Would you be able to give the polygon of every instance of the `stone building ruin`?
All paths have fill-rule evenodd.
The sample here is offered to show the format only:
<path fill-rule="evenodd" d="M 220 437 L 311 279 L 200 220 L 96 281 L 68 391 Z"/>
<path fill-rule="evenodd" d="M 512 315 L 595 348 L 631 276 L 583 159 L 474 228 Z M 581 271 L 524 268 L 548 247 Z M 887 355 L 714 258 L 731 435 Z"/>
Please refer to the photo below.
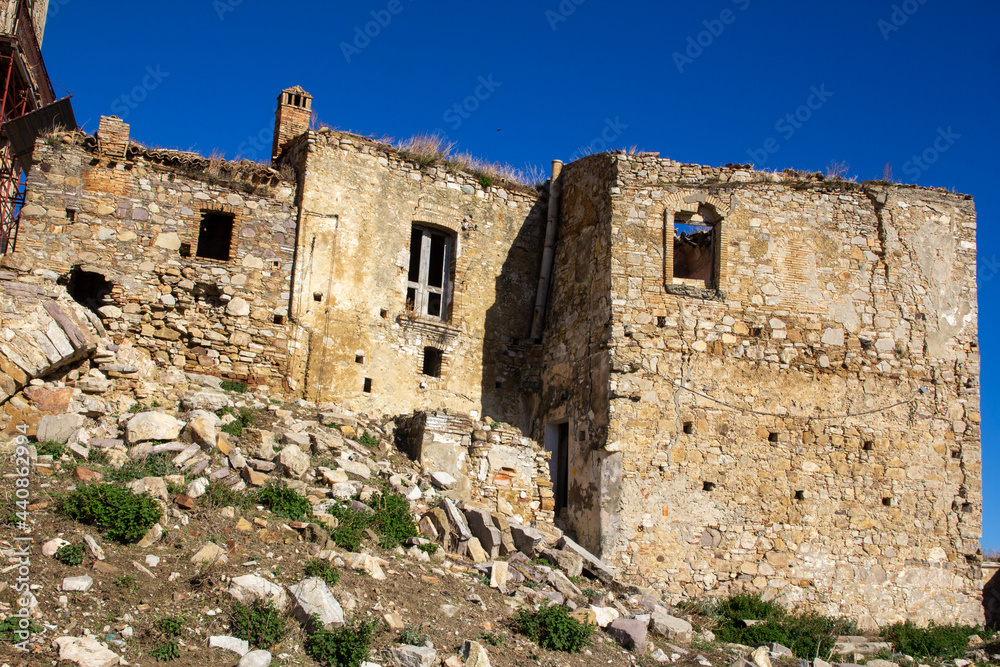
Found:
<path fill-rule="evenodd" d="M 679 163 L 654 153 L 592 155 L 553 169 L 553 180 L 538 188 L 488 180 L 351 133 L 309 129 L 312 98 L 298 86 L 279 95 L 272 165 L 215 160 L 180 151 L 148 149 L 131 141 L 127 123 L 105 116 L 95 136 L 67 130 L 41 135 L 35 143 L 15 248 L 3 261 L 24 271 L 55 271 L 78 301 L 94 310 L 109 336 L 147 350 L 160 365 L 238 380 L 372 415 L 417 415 L 416 449 L 494 489 L 479 501 L 524 504 L 535 518 L 550 516 L 629 582 L 656 587 L 670 600 L 742 590 L 875 624 L 904 619 L 982 622 L 981 478 L 976 286 L 976 215 L 970 196 L 883 182 L 857 184 L 799 172 L 765 173 L 740 165 L 715 168 Z M 517 437 L 504 430 L 514 462 L 488 461 L 459 436 L 467 420 L 488 418 L 519 428 L 547 451 L 549 480 L 536 445 L 517 463 Z M 506 473 L 522 466 L 520 483 Z"/>

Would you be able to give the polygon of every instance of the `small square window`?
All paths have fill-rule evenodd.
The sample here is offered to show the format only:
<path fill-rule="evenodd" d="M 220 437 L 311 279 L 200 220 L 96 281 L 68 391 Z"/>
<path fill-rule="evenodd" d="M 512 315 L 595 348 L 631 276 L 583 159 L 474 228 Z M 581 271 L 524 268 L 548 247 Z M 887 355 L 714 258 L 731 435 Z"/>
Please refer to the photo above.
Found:
<path fill-rule="evenodd" d="M 433 377 L 441 377 L 443 357 L 443 352 L 439 349 L 432 347 L 425 347 L 423 358 L 423 374 Z"/>
<path fill-rule="evenodd" d="M 197 250 L 197 256 L 202 258 L 226 261 L 230 260 L 231 247 L 234 224 L 234 216 L 230 214 L 214 212 L 205 212 L 200 226 Z"/>
<path fill-rule="evenodd" d="M 713 491 L 715 489 L 716 485 L 715 483 L 707 481 L 703 481 L 703 490 L 709 492 Z"/>
<path fill-rule="evenodd" d="M 893 503 L 893 498 L 889 497 L 886 497 L 882 499 L 882 504 L 887 507 L 889 507 L 893 506 L 894 502 Z"/>
<path fill-rule="evenodd" d="M 805 492 L 800 490 L 801 491 L 796 491 L 794 497 L 796 501 L 804 501 L 805 499 Z"/>
<path fill-rule="evenodd" d="M 74 222 L 76 219 L 76 215 L 77 211 L 74 209 L 66 208 L 66 217 L 70 222 Z"/>
<path fill-rule="evenodd" d="M 372 378 L 365 378 L 363 385 L 363 393 L 372 393 Z"/>
<path fill-rule="evenodd" d="M 772 431 L 771 433 L 770 431 L 768 438 L 769 442 L 774 443 L 775 443 L 779 442 L 779 433 L 774 431 Z"/>
<path fill-rule="evenodd" d="M 274 324 L 282 325 L 285 324 L 285 320 L 286 316 L 282 314 L 274 314 L 273 319 Z"/>
<path fill-rule="evenodd" d="M 356 354 L 355 359 L 355 363 L 360 364 L 364 364 L 365 362 L 365 358 L 363 354 Z"/>
<path fill-rule="evenodd" d="M 695 430 L 693 422 L 683 422 L 683 434 L 693 434 Z"/>
<path fill-rule="evenodd" d="M 864 451 L 872 451 L 875 449 L 875 445 L 874 441 L 868 440 L 864 441 L 863 448 Z"/>

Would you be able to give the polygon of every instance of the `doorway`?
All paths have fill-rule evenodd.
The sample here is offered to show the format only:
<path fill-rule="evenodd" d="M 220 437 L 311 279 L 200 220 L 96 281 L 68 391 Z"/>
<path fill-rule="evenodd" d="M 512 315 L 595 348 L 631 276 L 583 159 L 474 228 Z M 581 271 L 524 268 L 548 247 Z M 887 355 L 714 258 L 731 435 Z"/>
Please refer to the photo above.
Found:
<path fill-rule="evenodd" d="M 545 432 L 545 450 L 551 452 L 549 463 L 550 477 L 553 484 L 555 506 L 554 508 L 557 518 L 568 504 L 569 421 L 547 425 Z"/>

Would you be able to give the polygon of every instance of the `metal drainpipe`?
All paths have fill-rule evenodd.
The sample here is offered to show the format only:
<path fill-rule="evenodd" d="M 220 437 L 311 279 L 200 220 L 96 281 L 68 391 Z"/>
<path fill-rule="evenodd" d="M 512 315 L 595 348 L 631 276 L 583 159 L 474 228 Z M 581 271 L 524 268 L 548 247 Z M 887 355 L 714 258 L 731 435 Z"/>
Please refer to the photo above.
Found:
<path fill-rule="evenodd" d="M 562 185 L 559 179 L 563 165 L 562 160 L 553 160 L 552 164 L 546 233 L 534 314 L 530 338 L 536 341 L 541 339 L 547 303 L 551 275 L 554 262 L 554 254 L 559 213 L 559 207 Z"/>

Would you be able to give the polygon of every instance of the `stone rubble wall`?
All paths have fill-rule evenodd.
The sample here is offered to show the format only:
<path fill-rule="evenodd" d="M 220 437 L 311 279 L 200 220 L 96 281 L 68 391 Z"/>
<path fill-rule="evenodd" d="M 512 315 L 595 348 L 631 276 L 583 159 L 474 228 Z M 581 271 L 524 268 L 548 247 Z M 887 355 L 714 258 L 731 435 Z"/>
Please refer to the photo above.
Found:
<path fill-rule="evenodd" d="M 288 156 L 307 177 L 303 183 L 293 315 L 310 333 L 310 359 L 306 396 L 317 401 L 337 398 L 350 410 L 375 414 L 404 414 L 415 410 L 444 408 L 457 412 L 491 414 L 527 429 L 533 408 L 530 394 L 523 393 L 521 371 L 533 312 L 544 233 L 545 209 L 537 190 L 502 182 L 490 184 L 440 163 L 425 165 L 388 145 L 344 133 L 322 130 L 308 133 L 288 149 Z M 444 322 L 418 317 L 405 309 L 412 225 L 423 225 L 444 230 L 454 238 L 455 250 L 452 266 L 453 304 Z M 441 378 L 423 374 L 423 347 L 436 347 L 445 353 Z M 365 378 L 371 381 L 371 392 L 364 392 Z"/>
<path fill-rule="evenodd" d="M 0 276 L 0 404 L 23 389 L 32 379 L 43 378 L 53 372 L 89 357 L 96 351 L 99 339 L 105 334 L 100 322 L 95 315 L 72 300 L 63 287 L 55 283 L 55 274 L 44 269 L 31 270 L 31 263 L 25 257 L 7 256 L 1 261 Z M 2 413 L 0 419 L 10 420 L 10 414 Z M 7 430 L 5 423 L 0 430 Z"/>
<path fill-rule="evenodd" d="M 15 255 L 24 255 L 71 282 L 74 269 L 100 274 L 114 286 L 97 308 L 110 335 L 117 342 L 128 339 L 149 351 L 159 363 L 194 372 L 212 374 L 278 387 L 285 385 L 296 336 L 287 320 L 297 215 L 293 185 L 262 165 L 213 161 L 174 151 L 151 151 L 132 144 L 124 161 L 103 156 L 92 138 L 69 133 L 38 140 L 22 213 Z M 201 219 L 205 212 L 227 213 L 235 216 L 229 262 L 196 257 Z M 124 146 L 119 132 L 113 135 L 115 148 Z"/>
<path fill-rule="evenodd" d="M 552 484 L 549 479 L 548 461 L 550 456 L 538 443 L 524 436 L 518 429 L 506 424 L 482 422 L 467 416 L 436 412 L 420 412 L 398 421 L 409 445 L 410 452 L 420 464 L 424 473 L 446 472 L 458 481 L 450 496 L 516 519 L 521 525 L 532 526 L 539 524 L 552 525 L 554 517 Z"/>
<path fill-rule="evenodd" d="M 577 478 L 583 497 L 616 495 L 617 511 L 602 518 L 601 543 L 582 541 L 637 582 L 650 582 L 676 597 L 752 590 L 778 600 L 862 619 L 868 626 L 905 619 L 982 621 L 977 553 L 982 511 L 979 415 L 979 354 L 976 333 L 975 213 L 969 197 L 925 189 L 816 182 L 803 177 L 685 166 L 650 155 L 616 156 L 615 179 L 604 184 L 612 194 L 614 214 L 601 220 L 611 231 L 610 426 L 602 449 L 612 457 L 621 452 L 621 488 L 605 483 L 596 464 Z M 709 202 L 724 218 L 718 295 L 695 298 L 675 288 L 665 262 L 674 213 Z M 576 525 L 587 524 L 594 510 L 585 505 L 576 512 Z M 587 429 L 588 415 L 574 414 L 577 429 Z"/>
<path fill-rule="evenodd" d="M 993 629 L 1000 627 L 1000 563 L 991 562 L 983 564 L 983 607 L 985 614 L 986 627 Z"/>

